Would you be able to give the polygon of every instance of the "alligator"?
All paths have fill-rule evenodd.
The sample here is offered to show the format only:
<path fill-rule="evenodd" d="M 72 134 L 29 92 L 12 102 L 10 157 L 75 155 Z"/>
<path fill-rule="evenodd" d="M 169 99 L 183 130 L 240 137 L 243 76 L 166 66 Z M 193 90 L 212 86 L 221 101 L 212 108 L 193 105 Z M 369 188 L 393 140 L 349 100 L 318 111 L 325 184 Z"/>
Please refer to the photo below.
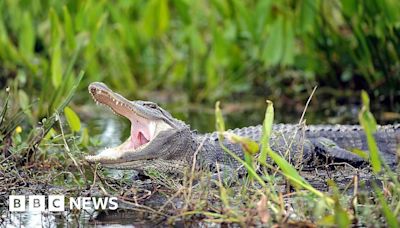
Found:
<path fill-rule="evenodd" d="M 244 154 L 241 145 L 233 143 L 227 138 L 218 137 L 218 132 L 201 134 L 182 121 L 175 118 L 168 112 L 153 102 L 137 100 L 130 101 L 119 94 L 114 92 L 101 82 L 94 82 L 89 85 L 88 90 L 95 102 L 111 109 L 114 113 L 130 120 L 131 124 L 130 135 L 127 140 L 117 147 L 105 149 L 96 155 L 89 155 L 84 158 L 90 163 L 99 163 L 105 167 L 120 169 L 132 169 L 142 172 L 153 170 L 169 173 L 183 173 L 187 167 L 203 167 L 213 170 L 222 167 L 240 173 L 243 168 L 240 162 L 227 154 L 221 146 L 219 140 L 223 140 L 222 144 L 237 155 L 243 158 Z M 316 160 L 346 162 L 356 167 L 366 163 L 364 158 L 352 152 L 354 148 L 368 152 L 367 140 L 362 127 L 355 125 L 309 125 L 287 124 L 273 124 L 270 140 L 271 149 L 283 156 L 293 163 L 298 161 L 302 164 L 313 164 Z M 398 164 L 399 156 L 398 152 L 400 143 L 400 124 L 379 126 L 374 135 L 382 160 L 392 168 Z M 262 125 L 230 130 L 228 132 L 251 139 L 259 143 L 262 133 Z"/>

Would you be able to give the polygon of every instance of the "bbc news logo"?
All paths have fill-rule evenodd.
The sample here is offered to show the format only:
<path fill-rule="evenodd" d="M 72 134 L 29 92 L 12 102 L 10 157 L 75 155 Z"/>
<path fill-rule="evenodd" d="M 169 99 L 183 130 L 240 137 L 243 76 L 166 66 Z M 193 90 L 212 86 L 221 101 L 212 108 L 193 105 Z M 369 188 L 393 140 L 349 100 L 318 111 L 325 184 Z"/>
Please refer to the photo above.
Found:
<path fill-rule="evenodd" d="M 65 211 L 65 195 L 49 195 L 46 202 L 46 197 L 43 195 L 31 195 L 27 196 L 23 195 L 9 195 L 9 212 L 22 212 L 27 211 L 38 212 L 42 212 L 47 210 L 51 212 L 61 212 Z M 117 197 L 106 197 L 102 198 L 90 197 L 69 197 L 69 209 L 72 210 L 76 209 L 81 210 L 81 209 L 86 210 L 93 209 L 98 210 L 103 209 L 116 210 L 118 207 Z"/>

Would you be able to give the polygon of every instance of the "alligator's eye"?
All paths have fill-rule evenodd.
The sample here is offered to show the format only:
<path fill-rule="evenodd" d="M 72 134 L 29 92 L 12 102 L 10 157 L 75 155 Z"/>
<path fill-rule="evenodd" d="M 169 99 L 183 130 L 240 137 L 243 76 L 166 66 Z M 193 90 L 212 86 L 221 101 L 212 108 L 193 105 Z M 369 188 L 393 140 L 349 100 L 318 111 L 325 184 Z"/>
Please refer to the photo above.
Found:
<path fill-rule="evenodd" d="M 157 107 L 158 106 L 154 103 L 146 103 L 143 105 L 145 105 L 151 108 L 156 109 Z"/>

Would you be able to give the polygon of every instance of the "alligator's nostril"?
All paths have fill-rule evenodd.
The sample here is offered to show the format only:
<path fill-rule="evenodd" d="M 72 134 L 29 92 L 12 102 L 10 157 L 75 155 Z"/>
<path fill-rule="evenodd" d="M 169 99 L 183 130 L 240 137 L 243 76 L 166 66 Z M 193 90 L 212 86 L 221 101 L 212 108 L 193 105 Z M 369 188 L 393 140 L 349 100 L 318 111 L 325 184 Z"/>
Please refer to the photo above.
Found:
<path fill-rule="evenodd" d="M 95 87 L 91 87 L 90 90 L 93 95 L 96 94 L 97 89 Z"/>

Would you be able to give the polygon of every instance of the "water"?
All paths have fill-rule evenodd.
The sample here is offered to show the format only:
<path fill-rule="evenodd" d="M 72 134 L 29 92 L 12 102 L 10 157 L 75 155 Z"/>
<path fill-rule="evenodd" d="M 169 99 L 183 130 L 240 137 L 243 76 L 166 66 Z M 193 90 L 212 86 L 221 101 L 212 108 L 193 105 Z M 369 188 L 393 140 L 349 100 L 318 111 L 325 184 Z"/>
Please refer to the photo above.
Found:
<path fill-rule="evenodd" d="M 74 215 L 67 212 L 58 213 L 40 212 L 27 212 L 21 213 L 13 212 L 9 212 L 3 215 L 4 221 L 0 225 L 11 228 L 26 227 L 68 227 L 81 225 L 82 226 L 87 226 L 92 224 L 89 221 L 95 212 L 91 213 L 87 212 L 83 212 L 78 215 Z"/>
<path fill-rule="evenodd" d="M 95 210 L 85 211 L 83 210 L 76 214 L 68 212 L 25 212 L 24 213 L 18 212 L 7 212 L 3 213 L 0 222 L 0 227 L 15 228 L 25 227 L 29 228 L 36 227 L 46 227 L 50 228 L 57 227 L 57 228 L 66 227 L 127 227 L 149 225 L 157 225 L 160 220 L 154 220 L 150 221 L 142 214 L 133 210 L 105 211 L 93 211 Z"/>

